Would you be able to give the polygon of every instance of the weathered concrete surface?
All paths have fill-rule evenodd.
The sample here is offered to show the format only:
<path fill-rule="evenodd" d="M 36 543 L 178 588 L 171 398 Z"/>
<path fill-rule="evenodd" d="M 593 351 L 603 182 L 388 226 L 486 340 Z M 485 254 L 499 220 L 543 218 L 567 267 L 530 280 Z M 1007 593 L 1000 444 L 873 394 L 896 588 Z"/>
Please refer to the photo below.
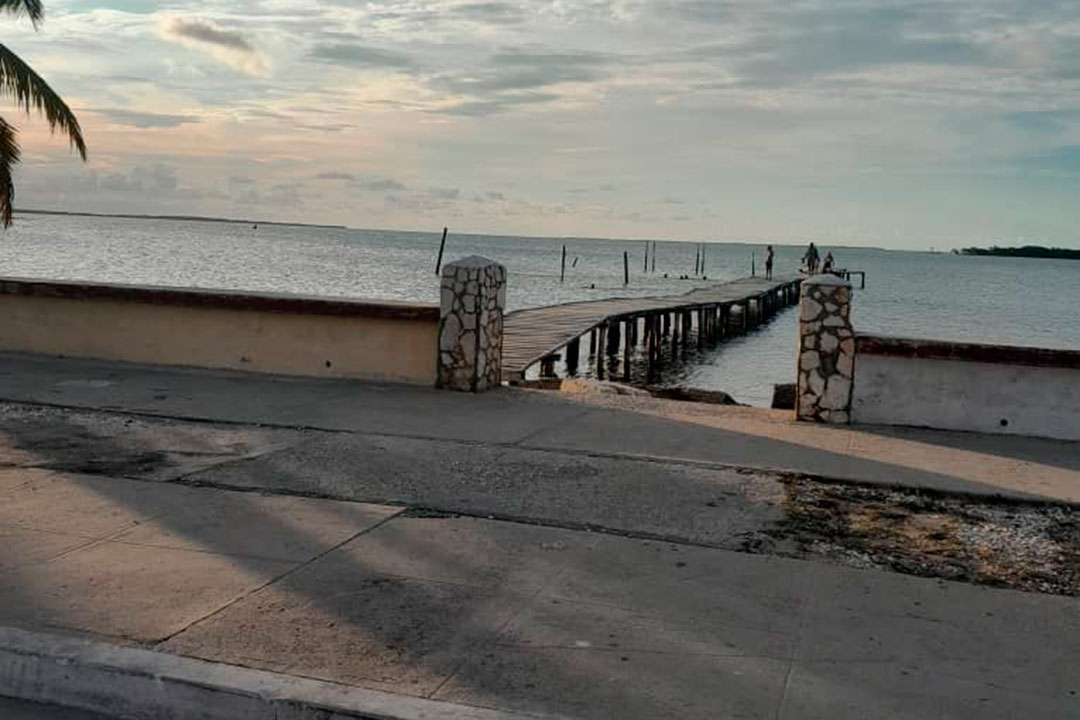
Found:
<path fill-rule="evenodd" d="M 784 470 L 872 484 L 891 485 L 984 495 L 1080 503 L 1080 443 L 1038 438 L 978 434 L 904 427 L 842 427 L 795 422 L 789 412 L 733 407 L 713 407 L 650 398 L 571 395 L 566 397 L 598 411 L 529 438 L 528 445 L 568 450 L 581 449 L 626 455 L 673 457 L 740 466 Z"/>
<path fill-rule="evenodd" d="M 871 424 L 907 425 L 993 433 L 1037 436 L 1080 441 L 1080 368 L 1042 367 L 950 360 L 895 357 L 860 353 L 853 400 L 854 420 Z"/>
<path fill-rule="evenodd" d="M 646 398 L 498 391 L 478 395 L 449 393 L 416 387 L 275 378 L 229 373 L 212 373 L 0 354 L 0 399 L 235 423 L 316 428 L 366 434 L 457 440 L 565 451 L 656 458 L 808 473 L 856 481 L 1080 502 L 1080 443 L 900 428 L 820 427 L 794 423 L 788 415 L 756 409 L 719 407 Z"/>
<path fill-rule="evenodd" d="M 473 515 L 521 519 L 565 526 L 586 526 L 737 548 L 751 535 L 779 518 L 783 488 L 777 476 L 674 462 L 647 461 L 500 446 L 365 435 L 337 434 L 321 437 L 247 461 L 226 464 L 187 476 L 187 481 L 220 486 L 301 493 L 374 502 L 388 502 Z"/>
<path fill-rule="evenodd" d="M 998 590 L 670 543 L 488 520 L 397 515 L 252 589 L 262 561 L 225 553 L 220 538 L 197 521 L 183 524 L 188 543 L 202 545 L 201 553 L 131 545 L 111 539 L 5 576 L 4 608 L 48 599 L 49 583 L 76 599 L 105 583 L 111 597 L 94 596 L 93 614 L 80 603 L 53 607 L 47 618 L 19 617 L 20 626 L 79 632 L 199 658 L 419 698 L 514 711 L 555 713 L 582 718 L 770 718 L 959 717 L 1069 717 L 1080 711 L 1079 686 L 1070 660 L 1080 651 L 1080 606 L 1076 599 Z M 148 552 L 164 567 L 174 568 L 177 551 L 215 559 L 197 579 L 183 573 L 195 596 L 206 597 L 199 583 L 213 585 L 221 595 L 213 605 L 181 600 L 168 582 L 145 582 Z M 259 532 L 259 517 L 234 522 L 235 528 Z M 226 684 L 233 670 L 217 665 L 212 680 Z M 172 489 L 157 483 L 140 483 L 157 492 Z M 197 514 L 203 503 L 185 505 L 187 514 Z M 307 525 L 277 532 L 302 535 Z M 183 488 L 191 493 L 220 494 L 216 490 Z M 333 503 L 348 515 L 351 503 Z"/>
<path fill-rule="evenodd" d="M 0 627 L 0 694 L 64 705 L 59 711 L 44 707 L 30 708 L 21 703 L 14 709 L 31 713 L 23 717 L 74 720 L 105 720 L 72 708 L 104 712 L 111 718 L 151 718 L 155 720 L 338 720 L 560 720 L 551 716 L 525 715 L 390 694 L 362 688 L 273 673 L 54 634 Z M 9 710 L 8 703 L 0 697 L 0 710 Z"/>
<path fill-rule="evenodd" d="M 297 498 L 274 498 L 112 478 L 55 473 L 31 468 L 7 473 L 22 475 L 23 482 L 0 484 L 0 537 L 5 538 L 4 572 L 0 574 L 0 623 L 43 625 L 146 642 L 163 639 L 393 515 L 398 509 Z"/>
<path fill-rule="evenodd" d="M 159 413 L 196 410 L 204 398 L 222 421 L 267 414 L 303 427 L 320 416 L 349 431 L 246 427 L 41 408 L 0 411 L 7 469 L 0 473 L 0 535 L 7 538 L 0 581 L 0 624 L 58 631 L 437 701 L 599 718 L 1067 717 L 1080 713 L 1071 659 L 1080 651 L 1080 609 L 1077 599 L 1011 592 L 688 545 L 693 542 L 734 547 L 774 514 L 776 478 L 719 466 L 748 459 L 862 473 L 984 487 L 1026 468 L 1051 480 L 1045 487 L 1026 477 L 1012 489 L 1056 493 L 1080 468 L 1073 445 L 953 441 L 948 434 L 865 435 L 855 430 L 771 422 L 740 408 L 696 413 L 692 404 L 633 397 L 635 412 L 565 402 L 536 394 L 499 392 L 478 396 L 328 383 L 282 383 L 282 400 L 259 378 L 251 389 L 238 377 L 117 371 L 113 386 L 87 385 L 70 364 L 34 361 L 21 384 L 0 378 L 0 394 L 57 395 L 83 404 L 131 402 Z M 199 483 L 399 502 L 413 507 L 528 519 L 528 524 L 380 506 L 198 487 Z M 593 524 L 630 533 L 628 538 L 571 528 Z M 62 445 L 65 424 L 77 429 L 73 448 Z M 466 433 L 495 434 L 500 442 L 480 442 Z M 108 465 L 111 455 L 144 460 Z M 681 422 L 659 416 L 676 408 Z"/>
<path fill-rule="evenodd" d="M 320 377 L 358 377 L 433 385 L 435 381 L 438 307 L 426 304 L 371 301 L 264 293 L 0 278 L 0 306 L 6 321 L 0 328 L 0 347 L 4 350 L 122 361 Z"/>
<path fill-rule="evenodd" d="M 0 697 L 0 716 L 7 720 L 109 720 L 106 716 L 54 705 L 46 705 L 18 700 L 14 700 Z"/>
<path fill-rule="evenodd" d="M 32 466 L 64 471 L 161 480 L 168 480 L 221 463 L 260 455 L 298 442 L 302 437 L 293 431 L 254 427 L 209 426 L 204 423 L 162 422 L 135 416 L 52 408 L 37 406 L 0 403 L 0 465 Z"/>

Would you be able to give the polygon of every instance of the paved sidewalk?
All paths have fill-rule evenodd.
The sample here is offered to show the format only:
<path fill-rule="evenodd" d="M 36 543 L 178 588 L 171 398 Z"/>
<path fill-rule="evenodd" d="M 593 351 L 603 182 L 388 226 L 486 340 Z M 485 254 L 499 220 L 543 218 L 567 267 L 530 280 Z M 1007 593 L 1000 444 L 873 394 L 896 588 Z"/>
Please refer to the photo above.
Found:
<path fill-rule="evenodd" d="M 1080 601 L 731 551 L 782 517 L 783 479 L 761 467 L 779 467 L 852 479 L 1067 499 L 1080 470 L 1079 444 L 911 431 L 890 433 L 797 426 L 767 412 L 638 401 L 628 409 L 604 398 L 575 402 L 548 394 L 511 391 L 472 396 L 392 386 L 290 380 L 9 357 L 0 366 L 0 625 L 65 633 L 449 703 L 589 718 L 963 718 L 1080 717 Z"/>
<path fill-rule="evenodd" d="M 403 462 L 410 462 L 412 448 L 404 440 L 441 440 L 449 445 L 464 442 L 489 446 L 583 455 L 660 459 L 705 465 L 782 470 L 863 482 L 1073 502 L 1080 502 L 1080 443 L 1023 437 L 897 428 L 841 428 L 795 423 L 771 411 L 627 397 L 570 396 L 538 391 L 504 390 L 475 396 L 423 388 L 355 382 L 277 378 L 237 373 L 218 373 L 0 354 L 0 399 L 224 422 L 342 431 L 370 438 L 402 438 Z"/>
<path fill-rule="evenodd" d="M 660 542 L 475 518 L 414 516 L 398 507 L 194 488 L 153 482 L 18 469 L 0 475 L 0 526 L 6 550 L 0 580 L 0 624 L 68 632 L 218 661 L 454 703 L 591 718 L 960 718 L 1067 717 L 1080 715 L 1080 682 L 1071 659 L 1080 656 L 1080 606 L 1075 599 L 999 590 Z"/>
<path fill-rule="evenodd" d="M 87 713 L 67 708 L 8 699 L 0 697 L 0 718 L 7 720 L 110 720 L 106 717 L 93 713 Z"/>

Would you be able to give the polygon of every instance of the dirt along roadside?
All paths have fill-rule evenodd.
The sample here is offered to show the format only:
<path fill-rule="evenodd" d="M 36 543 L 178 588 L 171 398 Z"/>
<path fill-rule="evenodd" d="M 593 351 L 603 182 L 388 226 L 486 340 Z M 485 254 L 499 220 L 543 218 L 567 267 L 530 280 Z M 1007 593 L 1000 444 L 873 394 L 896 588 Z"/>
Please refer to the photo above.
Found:
<path fill-rule="evenodd" d="M 793 477 L 786 480 L 783 517 L 774 527 L 747 540 L 744 551 L 824 560 L 852 567 L 884 569 L 907 574 L 1022 590 L 1080 597 L 1080 508 L 1071 505 L 1033 503 L 828 482 L 804 477 Z"/>

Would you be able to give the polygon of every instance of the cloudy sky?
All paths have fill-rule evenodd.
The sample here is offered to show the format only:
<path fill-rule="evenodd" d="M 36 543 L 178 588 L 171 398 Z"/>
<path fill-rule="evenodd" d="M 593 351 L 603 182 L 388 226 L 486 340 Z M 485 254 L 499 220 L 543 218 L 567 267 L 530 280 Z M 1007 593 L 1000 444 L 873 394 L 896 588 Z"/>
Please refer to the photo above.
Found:
<path fill-rule="evenodd" d="M 36 34 L 25 19 L 5 18 L 4 43 L 31 63 L 77 110 L 86 132 L 91 159 L 82 166 L 41 121 L 4 110 L 22 129 L 25 158 L 17 179 L 19 206 L 91 211 L 199 214 L 345 224 L 350 226 L 527 234 L 750 241 L 823 239 L 827 242 L 925 248 L 980 243 L 1038 242 L 1080 247 L 1076 197 L 1080 186 L 1080 4 L 1067 0 L 732 0 L 199 0 L 46 0 L 47 20 Z"/>

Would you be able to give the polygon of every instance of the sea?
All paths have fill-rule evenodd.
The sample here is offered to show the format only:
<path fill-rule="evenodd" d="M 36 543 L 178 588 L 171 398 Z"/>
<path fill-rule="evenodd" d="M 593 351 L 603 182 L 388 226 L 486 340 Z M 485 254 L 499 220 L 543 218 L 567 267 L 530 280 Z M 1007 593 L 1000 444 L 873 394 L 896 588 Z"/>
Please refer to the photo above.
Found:
<path fill-rule="evenodd" d="M 7 276 L 261 291 L 337 297 L 438 302 L 438 281 L 435 271 L 442 229 L 431 233 L 226 222 L 30 214 L 22 213 L 0 241 L 0 274 Z M 970 256 L 819 244 L 821 254 L 832 251 L 837 267 L 866 271 L 866 288 L 860 289 L 855 279 L 852 319 L 857 331 L 899 336 L 1080 350 L 1080 261 Z M 508 310 L 590 299 L 675 294 L 763 271 L 764 245 L 724 242 L 704 244 L 704 270 L 693 276 L 701 244 L 656 239 L 655 270 L 644 264 L 647 240 L 495 236 L 449 232 L 443 262 L 476 254 L 496 260 L 508 267 Z M 663 384 L 724 392 L 750 405 L 769 405 L 775 384 L 794 381 L 796 310 L 782 311 L 768 324 L 665 368 Z M 775 245 L 775 274 L 797 273 L 804 246 Z M 629 283 L 624 285 L 624 252 L 629 260 Z M 563 247 L 567 248 L 565 278 L 560 278 Z"/>

